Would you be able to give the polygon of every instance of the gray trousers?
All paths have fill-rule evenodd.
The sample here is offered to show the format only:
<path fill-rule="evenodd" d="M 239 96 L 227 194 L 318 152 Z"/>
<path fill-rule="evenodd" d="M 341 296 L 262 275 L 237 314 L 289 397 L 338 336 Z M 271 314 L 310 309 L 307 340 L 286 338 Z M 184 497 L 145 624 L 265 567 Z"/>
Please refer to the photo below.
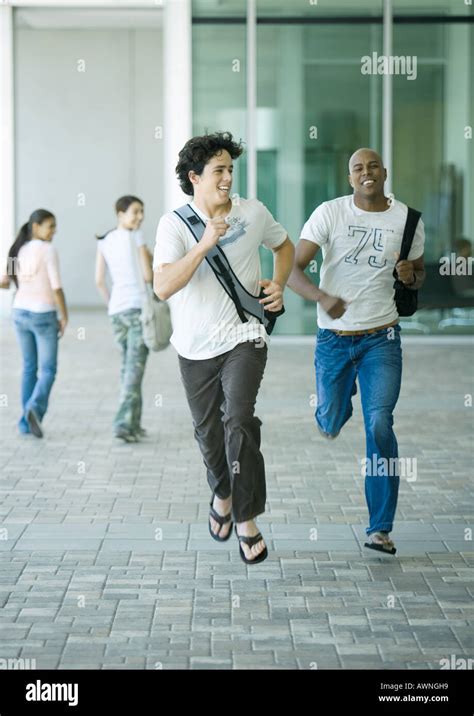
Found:
<path fill-rule="evenodd" d="M 267 359 L 267 345 L 259 340 L 242 342 L 229 351 L 213 358 L 202 360 L 192 360 L 179 356 L 181 377 L 193 419 L 194 434 L 200 448 L 207 471 L 207 479 L 212 492 L 222 499 L 232 496 L 234 522 L 243 522 L 251 519 L 265 511 L 266 492 L 264 459 L 260 451 L 260 427 L 262 423 L 254 414 L 256 400 Z"/>

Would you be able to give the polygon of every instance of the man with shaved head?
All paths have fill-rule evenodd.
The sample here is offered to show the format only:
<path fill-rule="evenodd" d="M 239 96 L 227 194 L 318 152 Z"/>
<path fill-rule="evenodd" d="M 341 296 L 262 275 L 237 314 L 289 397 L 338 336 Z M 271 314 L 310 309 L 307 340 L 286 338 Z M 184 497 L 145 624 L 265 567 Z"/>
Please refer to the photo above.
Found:
<path fill-rule="evenodd" d="M 349 181 L 354 193 L 320 204 L 303 227 L 296 251 L 294 266 L 287 285 L 300 295 L 317 304 L 318 327 L 315 357 L 317 398 L 316 425 L 326 439 L 334 439 L 352 414 L 352 399 L 359 383 L 366 435 L 365 492 L 369 514 L 367 547 L 392 554 L 397 551 L 390 537 L 396 509 L 399 485 L 398 445 L 393 429 L 393 413 L 400 391 L 402 362 L 399 317 L 395 301 L 394 274 L 408 289 L 417 290 L 424 280 L 424 225 L 419 219 L 407 260 L 398 260 L 408 212 L 408 206 L 383 192 L 387 173 L 380 155 L 372 149 L 362 148 L 354 152 L 349 161 Z M 321 248 L 323 256 L 318 289 L 303 271 Z"/>

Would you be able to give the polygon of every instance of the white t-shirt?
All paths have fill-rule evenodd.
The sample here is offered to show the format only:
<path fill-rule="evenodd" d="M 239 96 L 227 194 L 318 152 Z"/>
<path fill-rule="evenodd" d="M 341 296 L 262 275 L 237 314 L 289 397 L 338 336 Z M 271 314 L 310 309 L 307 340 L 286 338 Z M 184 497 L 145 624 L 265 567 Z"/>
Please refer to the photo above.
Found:
<path fill-rule="evenodd" d="M 173 327 L 171 342 L 179 355 L 189 359 L 199 360 L 211 358 L 230 350 L 240 343 L 249 340 L 261 338 L 267 340 L 266 328 L 254 317 L 250 315 L 247 323 L 242 323 L 237 313 L 235 305 L 217 279 L 207 261 L 203 259 L 188 284 L 168 299 Z M 234 194 L 230 213 L 225 218 L 230 227 L 219 241 L 219 245 L 224 251 L 235 274 L 246 289 L 256 296 L 260 293 L 261 272 L 259 250 L 261 244 L 272 250 L 284 242 L 288 233 L 273 217 L 266 207 L 256 199 L 243 199 Z M 160 264 L 176 262 L 188 253 L 196 244 L 196 240 L 182 220 L 172 211 L 162 217 L 157 228 L 153 267 L 155 271 Z M 210 219 L 191 202 L 192 209 L 206 222 Z"/>
<path fill-rule="evenodd" d="M 62 288 L 59 270 L 59 264 L 57 251 L 50 241 L 45 241 L 37 239 L 31 239 L 22 246 L 18 255 L 17 270 L 18 290 L 16 291 L 12 307 L 39 313 L 57 310 L 53 291 Z"/>
<path fill-rule="evenodd" d="M 140 266 L 137 248 L 146 244 L 140 231 L 131 231 L 120 228 L 111 231 L 102 239 L 97 242 L 98 249 L 104 258 L 112 280 L 112 289 L 108 309 L 108 314 L 113 315 L 130 309 L 142 307 L 144 294 L 139 274 Z"/>
<path fill-rule="evenodd" d="M 360 209 L 355 205 L 352 194 L 323 203 L 317 207 L 303 227 L 300 238 L 316 243 L 322 248 L 323 260 L 320 272 L 320 289 L 331 295 L 352 302 L 340 319 L 332 319 L 317 303 L 318 327 L 345 330 L 356 330 L 381 326 L 396 320 L 398 315 L 394 299 L 393 272 L 396 261 L 395 253 L 399 253 L 408 210 L 406 205 L 394 199 L 387 211 L 369 212 Z M 408 259 L 415 260 L 424 253 L 424 225 L 420 218 L 417 227 Z"/>

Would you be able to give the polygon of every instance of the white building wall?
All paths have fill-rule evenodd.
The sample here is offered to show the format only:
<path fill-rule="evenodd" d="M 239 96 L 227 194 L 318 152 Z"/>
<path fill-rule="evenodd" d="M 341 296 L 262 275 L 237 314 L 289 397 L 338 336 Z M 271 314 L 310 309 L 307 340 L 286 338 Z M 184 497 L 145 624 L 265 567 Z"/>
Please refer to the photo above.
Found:
<path fill-rule="evenodd" d="M 17 28 L 15 32 L 16 198 L 16 229 L 25 221 L 35 208 L 47 208 L 57 215 L 58 230 L 54 240 L 58 249 L 67 301 L 72 306 L 102 305 L 94 284 L 95 234 L 115 226 L 114 202 L 121 194 L 136 194 L 146 203 L 143 230 L 148 244 L 152 249 L 157 221 L 163 210 L 163 142 L 156 128 L 163 125 L 162 81 L 162 32 L 161 28 L 132 30 L 122 29 L 100 30 L 50 29 L 46 30 Z"/>

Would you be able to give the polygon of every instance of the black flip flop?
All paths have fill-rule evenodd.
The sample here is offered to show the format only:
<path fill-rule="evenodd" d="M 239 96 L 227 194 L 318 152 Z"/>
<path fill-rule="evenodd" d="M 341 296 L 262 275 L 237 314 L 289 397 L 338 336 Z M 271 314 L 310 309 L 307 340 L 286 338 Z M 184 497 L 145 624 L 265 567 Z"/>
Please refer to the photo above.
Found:
<path fill-rule="evenodd" d="M 267 558 L 268 554 L 267 547 L 256 557 L 250 560 L 246 558 L 243 550 L 240 543 L 243 542 L 251 547 L 255 544 L 264 539 L 260 532 L 256 535 L 252 537 L 248 537 L 239 535 L 237 531 L 237 525 L 235 525 L 235 532 L 237 537 L 239 541 L 239 548 L 241 559 L 247 564 L 254 564 L 259 563 L 263 561 Z"/>
<path fill-rule="evenodd" d="M 397 551 L 395 547 L 385 547 L 382 545 L 366 542 L 365 544 L 364 542 L 364 547 L 387 554 L 395 555 Z"/>
<path fill-rule="evenodd" d="M 214 495 L 213 496 L 210 503 L 210 511 L 209 516 L 213 518 L 220 526 L 219 531 L 217 534 L 213 532 L 211 527 L 210 520 L 208 520 L 208 525 L 210 534 L 213 539 L 219 542 L 225 542 L 231 537 L 232 533 L 232 521 L 227 535 L 223 538 L 218 536 L 221 530 L 222 526 L 231 520 L 231 513 L 224 516 L 218 514 L 213 507 Z"/>

